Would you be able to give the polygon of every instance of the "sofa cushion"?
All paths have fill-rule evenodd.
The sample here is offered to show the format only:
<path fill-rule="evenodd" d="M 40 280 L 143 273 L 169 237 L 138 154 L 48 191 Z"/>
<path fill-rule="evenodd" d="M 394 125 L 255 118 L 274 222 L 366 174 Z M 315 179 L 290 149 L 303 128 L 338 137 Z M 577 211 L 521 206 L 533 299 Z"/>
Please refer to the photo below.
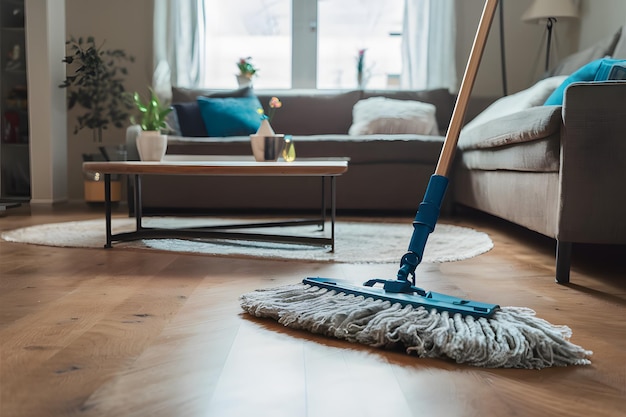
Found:
<path fill-rule="evenodd" d="M 551 76 L 560 75 L 570 75 L 583 66 L 593 61 L 609 56 L 613 56 L 614 51 L 618 43 L 622 37 L 622 27 L 616 33 L 583 50 L 577 52 L 566 57 L 549 73 Z"/>
<path fill-rule="evenodd" d="M 255 97 L 254 93 L 251 87 L 246 87 L 234 90 L 220 91 L 201 89 L 197 89 L 178 87 L 172 87 L 172 106 L 175 110 L 177 122 L 177 133 L 183 136 L 194 137 L 204 137 L 208 136 L 206 129 L 197 100 L 197 97 L 201 96 L 215 98 Z"/>
<path fill-rule="evenodd" d="M 165 118 L 166 128 L 161 130 L 166 134 L 169 135 L 181 135 L 181 132 L 179 123 L 176 109 L 172 105 L 171 107 L 172 111 L 167 114 Z"/>
<path fill-rule="evenodd" d="M 196 100 L 192 102 L 187 102 L 173 103 L 172 106 L 175 111 L 178 124 L 178 129 L 182 136 L 195 137 L 201 137 L 208 136 L 205 125 L 203 121 L 199 106 Z"/>
<path fill-rule="evenodd" d="M 536 106 L 540 106 L 567 77 L 565 76 L 557 76 L 541 80 L 529 88 L 514 94 L 500 98 L 493 103 L 471 121 L 465 125 L 464 130 L 469 130 L 474 127 L 499 118 L 505 116 Z"/>
<path fill-rule="evenodd" d="M 562 83 L 548 98 L 545 103 L 545 105 L 562 105 L 565 89 L 571 84 L 575 82 L 588 81 L 604 81 L 608 80 L 611 74 L 613 67 L 617 65 L 622 65 L 626 64 L 626 60 L 619 60 L 608 58 L 603 58 L 592 62 L 585 65 L 576 71 L 565 80 Z"/>
<path fill-rule="evenodd" d="M 626 59 L 626 25 L 621 28 L 619 32 L 621 35 L 615 46 L 615 47 L 611 54 L 611 57 L 617 59 Z"/>
<path fill-rule="evenodd" d="M 361 98 L 366 99 L 374 97 L 383 97 L 396 100 L 410 100 L 433 104 L 436 109 L 436 118 L 438 127 L 445 131 L 449 124 L 454 106 L 455 96 L 446 89 L 442 89 L 421 90 L 417 91 L 407 90 L 364 90 Z"/>
<path fill-rule="evenodd" d="M 466 150 L 461 153 L 461 162 L 462 166 L 468 169 L 489 170 L 500 170 L 534 172 L 558 172 L 560 164 L 560 133 L 557 132 L 543 139 L 536 140 L 529 142 L 521 142 L 506 146 L 502 146 L 494 148 Z"/>
<path fill-rule="evenodd" d="M 543 172 L 558 172 L 560 164 L 560 137 L 562 126 L 562 106 L 536 106 L 491 121 L 472 128 L 463 130 L 459 139 L 459 147 L 461 151 L 461 165 L 469 169 L 486 170 L 497 170 Z"/>
<path fill-rule="evenodd" d="M 298 135 L 347 134 L 352 121 L 352 108 L 361 96 L 359 91 L 342 92 L 318 90 L 284 90 L 282 91 L 266 91 L 257 95 L 263 106 L 266 113 L 269 114 L 269 102 L 272 97 L 278 97 L 282 103 L 282 107 L 277 111 L 272 119 L 272 127 L 276 133 Z"/>
<path fill-rule="evenodd" d="M 560 132 L 562 124 L 562 106 L 537 106 L 511 114 L 468 128 L 464 128 L 461 133 L 458 144 L 459 148 L 463 150 L 476 149 L 488 149 L 542 139 Z"/>
<path fill-rule="evenodd" d="M 298 158 L 326 158 L 349 157 L 351 167 L 367 164 L 426 164 L 434 167 L 440 154 L 444 138 L 440 136 L 418 135 L 381 135 L 356 136 L 346 135 L 317 135 L 293 136 Z M 236 136 L 220 138 L 194 138 L 169 136 L 168 141 L 168 154 L 189 155 L 205 155 L 209 158 L 215 155 L 252 155 L 249 136 Z"/>
<path fill-rule="evenodd" d="M 269 113 L 269 100 L 274 96 L 279 98 L 283 104 L 282 108 L 277 112 L 272 120 L 272 126 L 277 133 L 297 135 L 338 134 L 347 134 L 352 122 L 352 108 L 358 100 L 378 96 L 401 100 L 413 100 L 434 104 L 436 108 L 437 125 L 445 130 L 448 126 L 454 105 L 454 96 L 446 89 L 439 89 L 419 91 L 357 90 L 352 91 L 304 90 L 295 89 L 279 90 L 262 90 L 258 91 L 248 88 L 230 91 L 194 88 L 172 87 L 172 103 L 194 102 L 198 96 L 217 97 L 225 93 L 230 96 L 249 95 L 257 95 L 266 113 Z"/>
<path fill-rule="evenodd" d="M 261 106 L 259 101 L 256 97 L 224 98 L 211 98 L 199 96 L 197 100 L 204 123 L 209 137 L 219 137 L 249 135 L 256 132 L 261 123 L 261 117 L 259 113 Z"/>
<path fill-rule="evenodd" d="M 435 135 L 439 133 L 435 116 L 436 109 L 433 104 L 410 100 L 398 100 L 381 97 L 373 97 L 357 102 L 353 108 L 353 123 L 349 130 L 349 135 L 394 134 L 416 134 Z"/>

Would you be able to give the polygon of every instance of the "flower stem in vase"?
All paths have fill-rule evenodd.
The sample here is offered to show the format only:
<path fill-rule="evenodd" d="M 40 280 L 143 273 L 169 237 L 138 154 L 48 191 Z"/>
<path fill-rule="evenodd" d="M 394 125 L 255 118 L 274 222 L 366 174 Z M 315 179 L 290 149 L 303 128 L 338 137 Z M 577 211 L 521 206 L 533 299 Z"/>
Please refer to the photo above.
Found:
<path fill-rule="evenodd" d="M 293 162 L 296 158 L 295 144 L 294 143 L 291 135 L 286 135 L 285 138 L 285 145 L 283 149 L 282 155 L 284 160 L 287 162 Z"/>

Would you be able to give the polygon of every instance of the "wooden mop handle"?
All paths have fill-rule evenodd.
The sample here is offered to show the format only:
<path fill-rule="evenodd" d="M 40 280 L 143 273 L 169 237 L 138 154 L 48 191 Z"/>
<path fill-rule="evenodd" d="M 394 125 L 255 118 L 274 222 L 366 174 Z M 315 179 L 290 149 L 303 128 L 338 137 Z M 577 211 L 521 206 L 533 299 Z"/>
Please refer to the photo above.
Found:
<path fill-rule="evenodd" d="M 492 21 L 498 4 L 498 0 L 486 0 L 480 21 L 465 71 L 461 84 L 460 89 L 451 120 L 435 172 L 438 175 L 447 177 L 453 160 L 469 99 L 471 93 L 487 39 Z"/>

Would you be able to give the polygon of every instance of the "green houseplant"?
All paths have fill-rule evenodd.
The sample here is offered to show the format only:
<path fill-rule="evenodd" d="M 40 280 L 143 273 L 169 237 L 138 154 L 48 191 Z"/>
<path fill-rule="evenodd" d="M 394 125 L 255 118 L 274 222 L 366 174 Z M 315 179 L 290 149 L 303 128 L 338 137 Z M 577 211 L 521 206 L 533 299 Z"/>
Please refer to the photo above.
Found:
<path fill-rule="evenodd" d="M 76 123 L 74 127 L 74 135 L 83 129 L 90 129 L 93 142 L 99 145 L 99 153 L 86 153 L 82 155 L 84 161 L 98 160 L 121 159 L 110 154 L 102 144 L 104 131 L 110 127 L 123 128 L 127 122 L 132 104 L 132 97 L 125 91 L 124 80 L 128 72 L 125 64 L 134 62 L 134 58 L 119 49 L 104 49 L 103 44 L 97 45 L 94 37 L 90 36 L 85 39 L 71 37 L 66 43 L 66 55 L 62 61 L 67 64 L 66 78 L 58 87 L 67 89 L 67 109 L 81 108 L 81 112 L 76 117 Z M 99 175 L 84 177 L 84 197 L 87 202 L 104 202 L 104 187 Z M 118 177 L 113 177 L 111 185 L 112 201 L 121 201 L 121 182 Z M 125 154 L 124 146 L 120 144 L 121 155 Z"/>
<path fill-rule="evenodd" d="M 236 75 L 239 86 L 242 87 L 248 86 L 252 84 L 252 78 L 257 74 L 258 70 L 254 65 L 250 56 L 246 58 L 240 58 L 237 62 L 237 67 L 239 70 L 239 74 Z"/>
<path fill-rule="evenodd" d="M 165 118 L 172 110 L 171 106 L 166 106 L 162 104 L 153 89 L 149 88 L 149 96 L 145 103 L 137 91 L 134 93 L 133 98 L 135 106 L 140 113 L 140 118 L 131 117 L 131 122 L 140 126 L 141 131 L 136 140 L 137 148 L 141 161 L 160 161 L 165 154 L 167 146 L 167 137 L 162 131 L 169 128 Z"/>
<path fill-rule="evenodd" d="M 251 56 L 246 58 L 240 58 L 238 62 L 237 61 L 237 66 L 240 72 L 239 76 L 240 75 L 245 77 L 249 79 L 255 75 L 258 70 L 251 61 L 252 60 Z"/>
<path fill-rule="evenodd" d="M 59 87 L 67 89 L 67 105 L 70 110 L 77 106 L 82 108 L 83 112 L 77 116 L 74 134 L 85 128 L 91 129 L 94 142 L 102 143 L 103 130 L 108 129 L 110 125 L 122 129 L 129 116 L 129 111 L 132 107 L 132 99 L 124 89 L 124 79 L 128 73 L 125 64 L 129 62 L 134 62 L 134 57 L 127 55 L 122 49 L 104 49 L 102 44 L 98 46 L 95 41 L 94 37 L 90 36 L 84 40 L 81 36 L 77 39 L 72 37 L 66 42 L 68 55 L 62 60 L 68 65 L 69 74 Z"/>
<path fill-rule="evenodd" d="M 158 97 L 155 93 L 153 89 L 149 88 L 150 95 L 147 101 L 144 103 L 139 93 L 135 92 L 133 96 L 133 99 L 135 106 L 141 114 L 139 121 L 132 116 L 131 117 L 131 122 L 140 125 L 143 131 L 160 131 L 169 127 L 168 126 L 166 120 L 167 115 L 172 111 L 171 107 L 162 105 Z"/>

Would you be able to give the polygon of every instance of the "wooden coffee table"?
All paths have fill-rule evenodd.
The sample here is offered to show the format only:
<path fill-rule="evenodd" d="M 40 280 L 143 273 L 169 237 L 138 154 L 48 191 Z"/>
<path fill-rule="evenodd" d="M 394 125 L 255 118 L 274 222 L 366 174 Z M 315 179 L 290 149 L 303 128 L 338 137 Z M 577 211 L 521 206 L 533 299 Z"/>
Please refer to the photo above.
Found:
<path fill-rule="evenodd" d="M 303 159 L 292 162 L 257 162 L 233 157 L 229 159 L 209 160 L 167 160 L 160 162 L 125 161 L 121 162 L 83 162 L 83 172 L 98 172 L 104 176 L 105 194 L 106 237 L 105 248 L 111 248 L 114 241 L 127 241 L 145 239 L 172 238 L 187 239 L 232 239 L 329 246 L 334 252 L 335 236 L 336 202 L 336 177 L 346 172 L 348 168 L 348 160 L 344 158 L 332 159 Z M 322 183 L 321 212 L 319 218 L 199 227 L 176 229 L 152 227 L 143 227 L 142 220 L 141 178 L 146 175 L 191 175 L 214 176 L 307 176 L 320 177 Z M 134 200 L 136 227 L 134 231 L 112 234 L 111 227 L 111 178 L 112 174 L 127 174 L 134 178 Z M 327 213 L 330 208 L 330 237 L 306 236 L 297 236 L 281 234 L 259 233 L 248 233 L 237 229 L 270 228 L 303 225 L 318 225 L 323 231 L 327 220 Z M 330 207 L 327 207 L 324 189 L 326 181 L 330 181 Z"/>

